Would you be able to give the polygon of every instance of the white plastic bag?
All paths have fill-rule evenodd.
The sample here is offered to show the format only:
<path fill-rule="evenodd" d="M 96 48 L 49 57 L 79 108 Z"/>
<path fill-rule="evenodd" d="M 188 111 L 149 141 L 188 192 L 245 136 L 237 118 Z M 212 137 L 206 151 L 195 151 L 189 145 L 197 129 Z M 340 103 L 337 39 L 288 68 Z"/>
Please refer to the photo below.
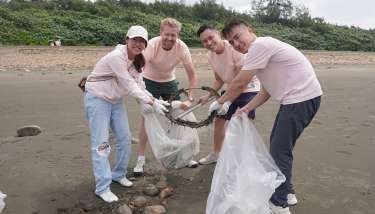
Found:
<path fill-rule="evenodd" d="M 4 200 L 7 196 L 7 195 L 0 191 L 0 214 L 2 212 L 5 206 L 5 204 Z"/>
<path fill-rule="evenodd" d="M 186 166 L 193 157 L 195 155 L 199 153 L 199 138 L 196 129 L 173 124 L 165 117 L 155 113 L 144 114 L 145 122 L 145 127 L 149 142 L 149 143 L 156 158 L 166 169 L 177 169 Z M 174 108 L 172 114 L 178 114 L 184 111 L 179 108 L 180 101 L 175 101 L 171 104 Z M 192 121 L 197 121 L 193 113 L 190 113 L 181 119 Z"/>
<path fill-rule="evenodd" d="M 278 168 L 268 151 L 252 122 L 248 120 L 247 115 L 243 114 L 239 117 L 233 117 L 230 121 L 227 128 L 224 142 L 217 165 L 216 166 L 211 186 L 211 191 L 207 201 L 206 214 L 270 214 L 268 201 L 278 186 L 285 181 L 285 177 Z"/>

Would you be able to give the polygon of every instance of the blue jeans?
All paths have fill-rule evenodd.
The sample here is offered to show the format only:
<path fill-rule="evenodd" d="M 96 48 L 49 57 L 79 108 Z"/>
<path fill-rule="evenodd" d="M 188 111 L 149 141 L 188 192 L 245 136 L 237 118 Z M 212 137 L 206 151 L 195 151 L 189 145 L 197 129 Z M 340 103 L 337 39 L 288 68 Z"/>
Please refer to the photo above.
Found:
<path fill-rule="evenodd" d="M 97 97 L 93 94 L 89 92 L 85 92 L 84 103 L 87 119 L 89 123 L 91 147 L 91 153 L 96 186 L 95 193 L 98 195 L 109 190 L 112 180 L 117 181 L 126 176 L 126 174 L 128 163 L 131 153 L 131 137 L 125 105 L 124 105 L 122 100 L 115 104 L 113 104 L 103 99 Z M 117 143 L 116 146 L 116 162 L 112 172 L 111 170 L 110 163 L 108 158 L 110 153 L 111 148 L 109 142 L 109 128 L 111 128 L 116 138 Z"/>

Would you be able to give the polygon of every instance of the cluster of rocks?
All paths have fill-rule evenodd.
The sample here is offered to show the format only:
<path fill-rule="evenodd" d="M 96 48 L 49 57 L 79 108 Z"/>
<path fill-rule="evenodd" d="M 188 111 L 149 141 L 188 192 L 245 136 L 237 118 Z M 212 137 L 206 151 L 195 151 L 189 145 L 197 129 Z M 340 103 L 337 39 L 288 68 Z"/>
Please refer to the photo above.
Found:
<path fill-rule="evenodd" d="M 168 198 L 174 194 L 172 187 L 168 185 L 166 176 L 161 175 L 159 176 L 149 176 L 136 178 L 132 177 L 128 179 L 133 180 L 134 186 L 128 189 L 121 188 L 121 193 L 116 193 L 120 199 L 118 203 L 107 204 L 97 199 L 89 201 L 78 201 L 73 208 L 61 208 L 57 210 L 57 214 L 83 214 L 81 213 L 99 214 L 163 214 L 167 213 Z"/>

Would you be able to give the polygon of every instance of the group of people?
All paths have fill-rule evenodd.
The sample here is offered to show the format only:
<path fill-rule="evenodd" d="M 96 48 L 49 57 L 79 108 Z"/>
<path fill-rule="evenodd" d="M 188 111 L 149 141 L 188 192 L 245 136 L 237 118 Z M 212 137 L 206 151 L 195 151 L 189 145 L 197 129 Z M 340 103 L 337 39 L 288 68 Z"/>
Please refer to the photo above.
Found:
<path fill-rule="evenodd" d="M 310 63 L 300 51 L 288 44 L 271 37 L 257 37 L 249 24 L 240 19 L 234 18 L 226 24 L 221 33 L 212 26 L 203 25 L 196 31 L 203 47 L 209 51 L 208 60 L 214 76 L 211 86 L 216 91 L 223 89 L 222 96 L 209 106 L 209 113 L 216 110 L 218 114 L 214 121 L 213 151 L 198 161 L 201 165 L 215 163 L 218 159 L 225 135 L 225 124 L 233 116 L 245 112 L 251 120 L 255 118 L 255 109 L 272 97 L 281 104 L 275 120 L 270 139 L 270 152 L 277 165 L 286 177 L 286 182 L 277 188 L 270 200 L 270 206 L 273 213 L 290 213 L 288 206 L 295 205 L 297 201 L 291 180 L 292 176 L 293 149 L 298 138 L 311 121 L 319 108 L 322 91 L 314 70 Z M 85 110 L 90 130 L 91 152 L 96 187 L 95 194 L 108 203 L 119 200 L 117 196 L 109 190 L 112 181 L 117 182 L 123 186 L 129 187 L 134 184 L 126 178 L 126 174 L 131 150 L 130 143 L 131 137 L 124 98 L 129 95 L 135 98 L 140 106 L 142 114 L 153 112 L 164 114 L 169 104 L 166 100 L 178 93 L 178 82 L 175 75 L 176 66 L 182 62 L 189 81 L 189 87 L 194 88 L 199 84 L 189 48 L 179 37 L 182 24 L 172 18 L 165 18 L 160 25 L 160 35 L 149 40 L 147 30 L 141 26 L 131 26 L 125 37 L 125 45 L 117 45 L 115 49 L 99 60 L 91 74 L 87 78 L 84 100 Z M 139 126 L 138 158 L 134 170 L 134 174 L 142 174 L 146 162 L 145 149 L 148 140 L 143 115 Z M 111 169 L 108 158 L 111 148 L 108 142 L 110 128 L 116 137 L 116 165 Z M 186 101 L 182 102 L 181 108 L 186 111 L 191 105 L 195 98 L 192 90 L 190 90 Z M 212 94 L 208 94 L 198 98 L 200 103 L 206 103 Z M 187 167 L 195 167 L 199 164 L 192 160 Z"/>

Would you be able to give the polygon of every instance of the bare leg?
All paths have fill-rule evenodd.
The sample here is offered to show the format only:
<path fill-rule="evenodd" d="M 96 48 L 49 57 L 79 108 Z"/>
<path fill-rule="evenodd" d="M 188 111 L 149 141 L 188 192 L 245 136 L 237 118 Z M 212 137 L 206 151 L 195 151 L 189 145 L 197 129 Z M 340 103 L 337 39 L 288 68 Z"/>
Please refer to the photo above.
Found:
<path fill-rule="evenodd" d="M 144 118 L 142 115 L 139 125 L 139 134 L 138 149 L 137 151 L 138 155 L 137 159 L 137 163 L 133 170 L 134 174 L 134 176 L 142 176 L 143 174 L 144 168 L 145 162 L 146 164 L 145 153 L 146 145 L 148 140 L 147 135 L 145 129 L 144 122 Z"/>
<path fill-rule="evenodd" d="M 214 153 L 218 155 L 219 154 L 224 140 L 225 134 L 225 126 L 226 120 L 222 118 L 215 118 L 214 125 L 214 130 L 213 149 Z"/>
<path fill-rule="evenodd" d="M 213 152 L 209 153 L 208 155 L 204 157 L 199 160 L 199 163 L 204 165 L 214 163 L 217 161 L 221 148 L 222 147 L 225 135 L 225 128 L 226 120 L 222 118 L 215 118 L 214 124 L 214 128 L 213 147 Z"/>
<path fill-rule="evenodd" d="M 139 126 L 139 137 L 138 148 L 137 152 L 138 156 L 145 156 L 145 152 L 146 146 L 148 139 L 145 129 L 144 122 L 144 117 L 142 116 Z"/>

